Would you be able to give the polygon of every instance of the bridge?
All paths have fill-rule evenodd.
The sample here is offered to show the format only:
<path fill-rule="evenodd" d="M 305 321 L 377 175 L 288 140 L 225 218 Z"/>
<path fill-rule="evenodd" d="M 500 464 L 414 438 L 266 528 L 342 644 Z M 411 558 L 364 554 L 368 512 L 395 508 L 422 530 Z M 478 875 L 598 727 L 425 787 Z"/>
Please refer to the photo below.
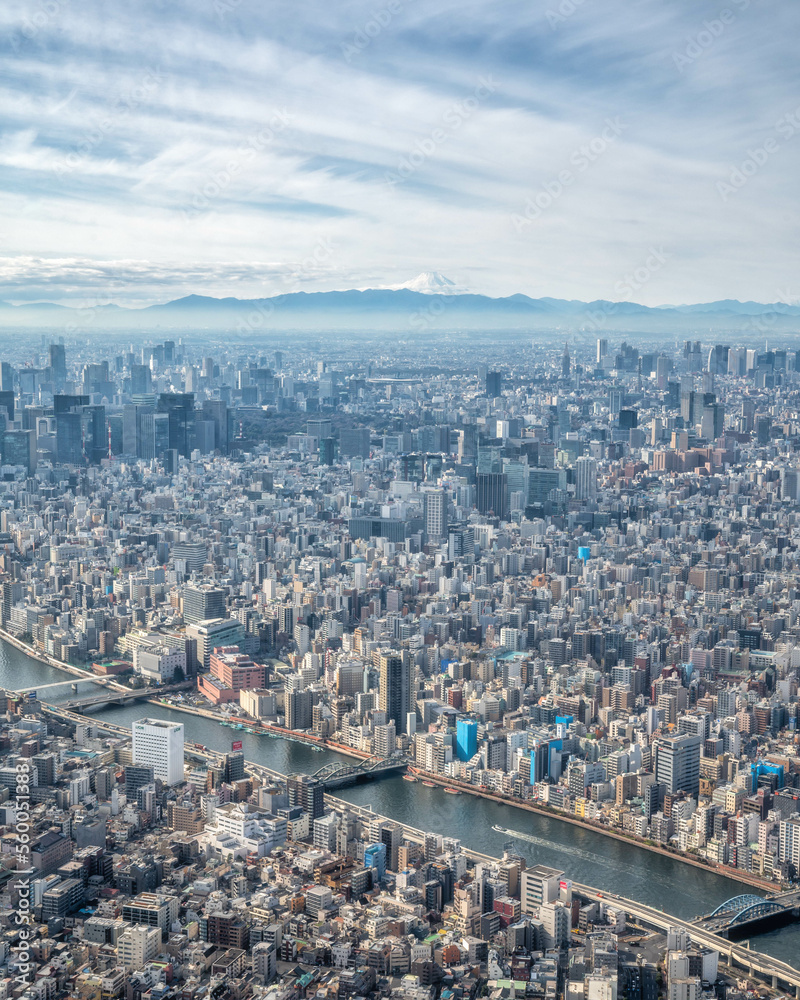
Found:
<path fill-rule="evenodd" d="M 723 935 L 715 933 L 699 924 L 681 919 L 657 909 L 609 892 L 602 892 L 595 888 L 573 882 L 572 887 L 574 892 L 591 901 L 599 899 L 609 906 L 621 908 L 640 925 L 650 927 L 664 933 L 672 927 L 685 928 L 694 942 L 720 952 L 720 960 L 726 962 L 731 970 L 744 970 L 752 977 L 757 977 L 771 985 L 773 989 L 780 989 L 794 994 L 796 1000 L 800 1000 L 800 971 L 787 963 L 728 940 Z M 763 897 L 754 897 L 763 902 Z"/>
<path fill-rule="evenodd" d="M 798 918 L 798 903 L 800 903 L 800 892 L 793 891 L 773 896 L 762 897 L 754 894 L 744 894 L 733 897 L 720 904 L 711 914 L 696 918 L 693 922 L 698 926 L 727 938 L 746 936 L 755 929 L 754 925 L 764 922 L 773 925 L 787 923 Z"/>
<path fill-rule="evenodd" d="M 340 787 L 361 781 L 372 780 L 400 770 L 405 770 L 409 762 L 407 758 L 375 756 L 356 762 L 343 762 L 335 761 L 324 765 L 310 776 L 320 781 L 326 789 Z"/>
<path fill-rule="evenodd" d="M 194 682 L 190 680 L 170 685 L 133 689 L 107 683 L 105 693 L 81 698 L 72 699 L 59 703 L 59 707 L 70 711 L 83 712 L 113 704 L 123 704 L 131 701 L 144 700 L 192 687 Z M 38 695 L 39 689 L 34 689 Z"/>

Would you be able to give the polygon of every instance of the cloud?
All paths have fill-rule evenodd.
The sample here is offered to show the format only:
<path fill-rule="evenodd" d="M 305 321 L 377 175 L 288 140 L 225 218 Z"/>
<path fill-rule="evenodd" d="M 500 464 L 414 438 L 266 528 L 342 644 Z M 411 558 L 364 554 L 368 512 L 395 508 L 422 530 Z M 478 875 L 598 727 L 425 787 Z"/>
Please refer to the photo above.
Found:
<path fill-rule="evenodd" d="M 665 245 L 671 258 L 641 295 L 651 303 L 736 297 L 771 301 L 797 268 L 795 224 L 790 212 L 800 140 L 780 138 L 780 152 L 734 197 L 722 202 L 715 187 L 800 104 L 794 43 L 800 18 L 797 7 L 771 0 L 696 5 L 696 0 L 547 0 L 494 5 L 485 0 L 404 0 L 257 4 L 253 0 L 145 1 L 109 12 L 99 0 L 34 0 L 1 5 L 0 26 L 7 39 L 0 84 L 0 251 L 12 264 L 2 269 L 4 298 L 19 301 L 43 296 L 64 302 L 87 291 L 123 302 L 155 301 L 160 293 L 256 294 L 280 290 L 291 273 L 308 289 L 397 283 L 432 268 L 488 294 L 527 293 L 578 298 L 613 297 L 614 286 L 654 243 Z M 566 171 L 575 177 L 534 223 L 518 232 L 511 221 Z M 596 140 L 608 118 L 621 118 L 626 128 L 608 150 L 579 170 L 580 150 Z M 322 239 L 337 248 L 318 267 L 302 268 Z M 486 77 L 497 85 L 478 100 L 475 94 Z"/>

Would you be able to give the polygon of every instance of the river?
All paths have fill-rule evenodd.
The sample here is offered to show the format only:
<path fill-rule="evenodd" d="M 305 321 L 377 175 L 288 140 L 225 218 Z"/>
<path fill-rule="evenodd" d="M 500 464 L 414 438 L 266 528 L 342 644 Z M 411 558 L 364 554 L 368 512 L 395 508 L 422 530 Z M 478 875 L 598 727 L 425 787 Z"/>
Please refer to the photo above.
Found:
<path fill-rule="evenodd" d="M 506 841 L 530 863 L 540 863 L 563 870 L 568 878 L 632 898 L 686 919 L 710 910 L 732 896 L 755 891 L 751 887 L 711 872 L 700 870 L 675 860 L 552 818 L 465 794 L 456 796 L 390 775 L 380 780 L 335 791 L 337 796 L 415 827 L 458 838 L 466 848 L 501 857 Z M 208 719 L 149 704 L 132 704 L 103 710 L 94 717 L 126 727 L 146 714 L 185 724 L 186 739 L 219 751 L 230 750 L 232 740 L 241 740 L 246 758 L 283 773 L 312 773 L 329 761 L 350 759 L 329 751 L 317 752 L 307 745 L 228 729 Z M 0 640 L 0 686 L 17 690 L 27 685 L 32 689 L 69 679 L 68 675 L 32 659 Z M 753 948 L 800 968 L 800 922 L 753 938 Z M 69 686 L 43 695 L 46 700 L 66 700 L 73 696 Z M 525 833 L 527 839 L 514 839 L 491 829 L 494 824 Z M 82 694 L 91 685 L 81 681 Z"/>

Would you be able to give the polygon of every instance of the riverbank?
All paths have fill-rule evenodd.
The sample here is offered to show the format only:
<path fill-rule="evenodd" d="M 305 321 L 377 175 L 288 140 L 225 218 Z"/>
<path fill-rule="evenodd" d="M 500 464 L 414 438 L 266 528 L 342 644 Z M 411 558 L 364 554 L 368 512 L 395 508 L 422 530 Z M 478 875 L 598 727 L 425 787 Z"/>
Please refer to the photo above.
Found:
<path fill-rule="evenodd" d="M 99 681 L 98 676 L 87 670 L 57 659 L 39 651 L 5 630 L 0 629 L 0 638 L 28 656 L 52 668 L 66 672 L 85 680 Z"/>
<path fill-rule="evenodd" d="M 731 867 L 710 862 L 704 862 L 677 851 L 673 851 L 631 835 L 532 802 L 504 796 L 499 793 L 481 789 L 460 780 L 443 776 L 414 767 L 413 772 L 422 778 L 444 788 L 453 787 L 464 793 L 474 795 L 516 809 L 537 813 L 646 850 L 680 862 L 771 893 L 780 889 L 779 885 Z"/>
<path fill-rule="evenodd" d="M 159 698 L 154 697 L 146 700 L 152 704 L 166 707 L 173 711 L 186 713 L 206 718 L 221 725 L 230 722 L 241 725 L 253 734 L 279 738 L 334 752 L 360 760 L 369 759 L 372 755 L 367 752 L 359 750 L 326 738 L 306 733 L 298 733 L 287 728 L 240 716 L 231 716 L 223 715 L 210 709 L 204 709 L 182 703 L 166 702 Z"/>

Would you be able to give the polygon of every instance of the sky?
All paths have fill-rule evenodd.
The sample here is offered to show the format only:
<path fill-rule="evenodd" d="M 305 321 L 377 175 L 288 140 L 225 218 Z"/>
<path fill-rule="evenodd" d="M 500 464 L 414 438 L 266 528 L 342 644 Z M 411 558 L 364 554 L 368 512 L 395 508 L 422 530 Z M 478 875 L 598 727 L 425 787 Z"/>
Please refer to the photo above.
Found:
<path fill-rule="evenodd" d="M 765 302 L 800 301 L 796 198 L 800 163 L 800 4 L 781 0 L 625 0 L 370 0 L 139 0 L 131 5 L 79 0 L 5 0 L 0 9 L 0 299 L 15 303 L 44 300 L 74 304 L 146 305 L 190 294 L 251 298 L 287 292 L 389 286 L 433 270 L 475 293 L 675 304 L 734 298 Z"/>

